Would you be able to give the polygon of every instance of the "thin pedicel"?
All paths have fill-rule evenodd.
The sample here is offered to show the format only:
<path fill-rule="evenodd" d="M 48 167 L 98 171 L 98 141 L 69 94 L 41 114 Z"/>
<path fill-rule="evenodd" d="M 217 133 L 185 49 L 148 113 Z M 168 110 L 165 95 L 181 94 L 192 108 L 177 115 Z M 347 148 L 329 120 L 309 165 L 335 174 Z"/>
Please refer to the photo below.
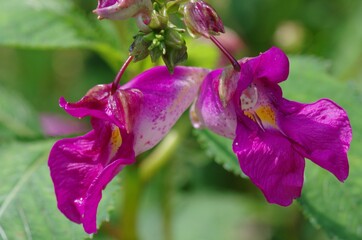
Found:
<path fill-rule="evenodd" d="M 210 36 L 211 41 L 219 48 L 228 59 L 231 63 L 235 71 L 240 72 L 241 68 L 238 62 L 225 48 L 214 36 Z"/>
<path fill-rule="evenodd" d="M 133 59 L 134 57 L 130 55 L 127 59 L 126 62 L 125 62 L 116 76 L 112 84 L 111 93 L 112 94 L 114 94 L 118 87 L 120 82 L 121 78 L 123 75 L 128 66 Z"/>

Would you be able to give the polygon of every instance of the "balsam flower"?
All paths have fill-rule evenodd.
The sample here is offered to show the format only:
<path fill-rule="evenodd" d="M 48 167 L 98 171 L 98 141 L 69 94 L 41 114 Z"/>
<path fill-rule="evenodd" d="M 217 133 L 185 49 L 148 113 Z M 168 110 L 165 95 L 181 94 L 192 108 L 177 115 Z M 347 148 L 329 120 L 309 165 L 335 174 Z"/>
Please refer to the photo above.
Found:
<path fill-rule="evenodd" d="M 90 116 L 93 130 L 83 136 L 59 140 L 55 144 L 51 150 L 48 163 L 54 185 L 59 210 L 72 221 L 82 224 L 87 233 L 96 233 L 96 215 L 99 202 L 102 196 L 102 190 L 123 167 L 135 162 L 135 156 L 155 146 L 166 134 L 192 102 L 196 95 L 202 80 L 207 73 L 206 69 L 187 67 L 178 67 L 171 76 L 166 67 L 155 67 L 139 75 L 126 84 L 115 89 L 110 84 L 94 86 L 80 101 L 73 103 L 68 103 L 61 97 L 60 106 L 64 108 L 66 112 L 75 117 L 79 118 Z"/>
<path fill-rule="evenodd" d="M 116 20 L 123 20 L 134 17 L 138 17 L 148 19 L 153 9 L 151 0 L 98 0 L 98 6 L 93 12 L 98 15 L 100 19 L 106 18 Z"/>
<path fill-rule="evenodd" d="M 221 135 L 233 139 L 233 150 L 237 157 L 242 170 L 263 193 L 269 202 L 285 206 L 290 205 L 294 199 L 300 196 L 302 187 L 305 163 L 304 157 L 335 175 L 339 181 L 343 181 L 348 177 L 349 167 L 347 153 L 352 137 L 352 131 L 347 114 L 340 106 L 328 99 L 321 99 L 311 104 L 307 104 L 290 101 L 282 97 L 282 90 L 278 84 L 287 79 L 289 72 L 289 64 L 288 59 L 282 51 L 274 47 L 257 57 L 240 60 L 241 72 L 231 74 L 225 86 L 225 79 L 221 80 L 222 70 L 217 70 L 210 72 L 204 81 L 198 99 L 193 107 L 192 118 L 196 127 L 204 126 Z M 222 89 L 229 94 L 219 94 Z"/>

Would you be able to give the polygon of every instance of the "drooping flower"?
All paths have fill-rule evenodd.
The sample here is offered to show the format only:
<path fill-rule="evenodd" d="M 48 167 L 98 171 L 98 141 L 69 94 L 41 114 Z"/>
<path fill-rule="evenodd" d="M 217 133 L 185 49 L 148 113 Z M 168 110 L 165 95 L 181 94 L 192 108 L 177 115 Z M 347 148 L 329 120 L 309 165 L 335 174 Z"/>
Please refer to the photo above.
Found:
<path fill-rule="evenodd" d="M 224 26 L 221 19 L 216 12 L 210 5 L 205 2 L 201 0 L 192 0 L 186 4 L 185 3 L 184 10 L 184 22 L 188 30 L 191 35 L 196 37 L 201 36 L 208 38 L 213 35 L 219 35 L 220 33 L 224 33 Z"/>
<path fill-rule="evenodd" d="M 106 18 L 116 20 L 123 20 L 134 17 L 140 18 L 145 20 L 149 18 L 150 14 L 152 11 L 152 4 L 151 0 L 98 0 L 98 6 L 93 12 L 98 15 L 100 19 Z"/>
<path fill-rule="evenodd" d="M 87 233 L 96 233 L 96 215 L 99 202 L 102 196 L 102 191 L 117 173 L 125 166 L 134 162 L 137 155 L 155 146 L 171 128 L 180 116 L 192 102 L 196 95 L 200 84 L 208 71 L 200 68 L 184 67 L 178 67 L 171 76 L 166 67 L 155 67 L 139 75 L 126 84 L 115 89 L 109 84 L 95 86 L 79 101 L 75 103 L 68 103 L 61 97 L 60 106 L 64 108 L 66 112 L 75 117 L 79 118 L 90 116 L 93 130 L 83 136 L 59 140 L 55 144 L 51 150 L 48 163 L 54 185 L 59 210 L 72 221 L 82 224 Z"/>
<path fill-rule="evenodd" d="M 221 135 L 233 139 L 233 150 L 237 157 L 242 170 L 263 193 L 269 202 L 285 206 L 290 205 L 294 199 L 300 196 L 302 187 L 305 163 L 304 158 L 308 158 L 316 164 L 334 174 L 338 180 L 343 181 L 348 177 L 349 169 L 347 154 L 352 137 L 352 132 L 349 120 L 345 110 L 329 99 L 322 99 L 310 104 L 299 103 L 283 98 L 279 83 L 287 79 L 289 72 L 289 62 L 287 56 L 279 49 L 274 47 L 257 57 L 240 60 L 241 72 L 232 74 L 223 74 L 221 69 L 210 72 L 201 87 L 200 94 L 192 109 L 191 117 L 195 127 L 204 126 Z M 220 96 L 220 90 L 231 94 L 226 94 Z M 221 78 L 229 75 L 228 82 Z M 224 90 L 225 86 L 232 89 Z"/>

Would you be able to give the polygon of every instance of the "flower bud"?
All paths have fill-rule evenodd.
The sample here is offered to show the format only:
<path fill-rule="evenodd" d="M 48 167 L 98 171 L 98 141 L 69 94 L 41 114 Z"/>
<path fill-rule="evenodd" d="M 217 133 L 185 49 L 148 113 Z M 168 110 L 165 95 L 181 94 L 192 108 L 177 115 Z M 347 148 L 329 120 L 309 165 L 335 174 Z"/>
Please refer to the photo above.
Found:
<path fill-rule="evenodd" d="M 193 37 L 202 36 L 208 38 L 212 35 L 218 35 L 220 32 L 224 34 L 224 27 L 221 19 L 213 8 L 208 4 L 201 0 L 193 0 L 186 4 L 184 8 L 184 22 L 189 32 Z"/>
<path fill-rule="evenodd" d="M 145 18 L 150 15 L 152 9 L 152 4 L 151 0 L 98 0 L 98 4 L 97 8 L 93 12 L 98 15 L 98 19 L 102 19 L 106 18 L 116 20 L 122 20 L 142 15 Z"/>

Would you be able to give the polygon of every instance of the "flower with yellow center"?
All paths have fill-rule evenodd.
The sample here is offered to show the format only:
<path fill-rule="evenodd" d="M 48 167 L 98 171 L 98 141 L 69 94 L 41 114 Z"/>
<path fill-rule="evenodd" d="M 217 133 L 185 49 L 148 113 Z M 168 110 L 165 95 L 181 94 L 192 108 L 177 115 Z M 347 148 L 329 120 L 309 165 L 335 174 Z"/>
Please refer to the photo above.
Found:
<path fill-rule="evenodd" d="M 279 49 L 274 47 L 255 58 L 246 58 L 239 61 L 241 68 L 239 75 L 233 74 L 223 75 L 221 69 L 210 72 L 201 87 L 199 96 L 193 105 L 191 118 L 195 128 L 206 127 L 220 135 L 233 139 L 233 150 L 237 157 L 242 170 L 263 193 L 269 202 L 285 206 L 290 205 L 294 199 L 300 196 L 303 184 L 305 157 L 335 175 L 340 181 L 344 181 L 348 176 L 349 168 L 347 154 L 352 137 L 351 127 L 346 111 L 329 99 L 322 99 L 314 103 L 307 104 L 290 101 L 284 98 L 279 83 L 287 79 L 289 71 L 289 62 L 287 56 Z M 240 76 L 236 79 L 232 78 L 224 79 L 223 76 Z"/>

